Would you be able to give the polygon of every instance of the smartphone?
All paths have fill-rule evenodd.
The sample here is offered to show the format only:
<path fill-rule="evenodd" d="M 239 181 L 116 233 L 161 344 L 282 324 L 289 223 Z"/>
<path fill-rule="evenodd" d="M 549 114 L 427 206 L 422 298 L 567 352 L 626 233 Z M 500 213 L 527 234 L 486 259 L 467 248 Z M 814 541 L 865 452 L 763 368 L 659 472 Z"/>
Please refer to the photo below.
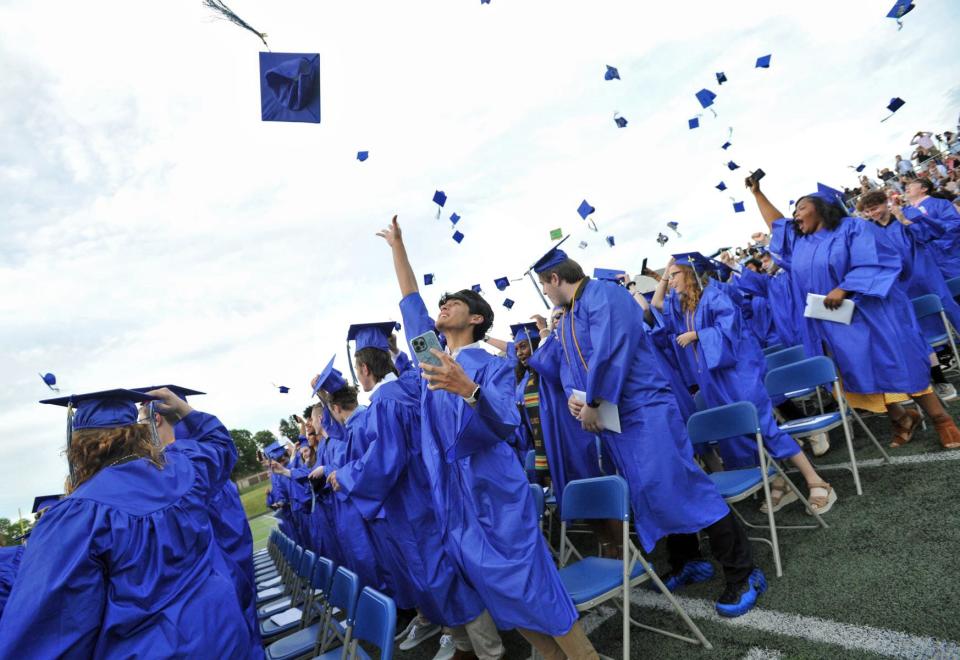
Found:
<path fill-rule="evenodd" d="M 262 451 L 263 450 L 257 449 L 257 459 L 260 463 L 261 462 L 265 461 L 265 456 Z"/>
<path fill-rule="evenodd" d="M 762 169 L 758 169 L 753 172 L 748 178 L 751 182 L 755 183 L 760 181 L 765 175 L 765 173 Z"/>
<path fill-rule="evenodd" d="M 645 257 L 642 262 L 640 274 L 643 275 L 646 273 L 647 269 L 648 258 Z"/>
<path fill-rule="evenodd" d="M 443 351 L 438 338 L 434 331 L 429 331 L 411 339 L 410 344 L 413 352 L 418 361 L 422 364 L 428 364 L 436 366 L 442 366 L 441 360 L 430 352 L 432 348 L 441 351 Z"/>

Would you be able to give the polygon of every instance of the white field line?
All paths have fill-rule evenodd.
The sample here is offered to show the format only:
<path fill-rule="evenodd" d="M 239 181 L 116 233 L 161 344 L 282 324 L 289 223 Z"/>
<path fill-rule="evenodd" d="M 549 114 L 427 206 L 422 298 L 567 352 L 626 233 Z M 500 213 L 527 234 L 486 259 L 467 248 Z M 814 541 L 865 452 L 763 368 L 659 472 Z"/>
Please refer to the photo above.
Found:
<path fill-rule="evenodd" d="M 742 660 L 779 660 L 783 657 L 781 652 L 777 650 L 773 650 L 764 648 L 752 647 L 748 651 Z"/>

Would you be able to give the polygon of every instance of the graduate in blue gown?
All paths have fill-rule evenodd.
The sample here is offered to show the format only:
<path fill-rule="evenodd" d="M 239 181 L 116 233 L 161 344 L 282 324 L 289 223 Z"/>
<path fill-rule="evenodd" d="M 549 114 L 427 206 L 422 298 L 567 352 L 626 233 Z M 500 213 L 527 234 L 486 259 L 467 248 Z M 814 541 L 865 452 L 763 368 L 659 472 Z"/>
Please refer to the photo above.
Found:
<path fill-rule="evenodd" d="M 897 403 L 891 403 L 887 394 L 905 394 L 913 397 L 931 419 L 945 449 L 960 447 L 960 431 L 930 387 L 928 348 L 920 335 L 909 299 L 897 283 L 903 266 L 900 255 L 874 224 L 849 217 L 828 193 L 818 192 L 798 199 L 793 220 L 786 220 L 760 190 L 758 183 L 748 179 L 747 186 L 753 192 L 764 220 L 772 230 L 770 249 L 790 272 L 795 301 L 801 305 L 808 293 L 823 295 L 826 308 L 838 308 L 847 297 L 856 305 L 850 325 L 805 317 L 801 332 L 808 354 L 815 355 L 825 347 L 838 368 L 846 392 L 861 395 L 862 405 L 877 405 L 881 412 L 885 406 L 896 431 L 911 434 L 919 420 Z"/>
<path fill-rule="evenodd" d="M 296 528 L 293 524 L 290 505 L 290 478 L 274 470 L 274 466 L 285 467 L 289 462 L 289 455 L 285 447 L 275 442 L 264 450 L 269 462 L 271 486 L 266 496 L 266 505 L 275 511 L 275 516 L 279 522 L 279 530 L 293 540 L 299 544 L 299 536 Z"/>
<path fill-rule="evenodd" d="M 0 657 L 48 658 L 57 657 L 251 657 L 256 652 L 230 576 L 218 570 L 220 552 L 211 527 L 207 506 L 228 479 L 237 454 L 229 433 L 215 417 L 194 410 L 170 391 L 163 388 L 147 394 L 121 390 L 48 400 L 59 405 L 76 404 L 67 456 L 72 473 L 68 495 L 44 514 L 33 531 L 0 626 Z M 137 424 L 135 401 L 161 401 L 160 412 L 178 417 L 188 438 L 162 448 L 148 425 Z"/>
<path fill-rule="evenodd" d="M 761 258 L 764 272 L 755 272 L 745 267 L 735 278 L 738 288 L 743 292 L 751 295 L 754 300 L 761 299 L 766 301 L 777 342 L 786 348 L 802 344 L 799 328 L 803 324 L 802 313 L 803 306 L 792 299 L 796 292 L 789 282 L 789 273 L 778 265 L 768 251 Z"/>
<path fill-rule="evenodd" d="M 752 553 L 744 531 L 709 477 L 694 462 L 689 438 L 668 381 L 660 371 L 649 339 L 643 328 L 643 314 L 626 289 L 610 282 L 586 278 L 580 266 L 555 247 L 534 265 L 546 296 L 555 304 L 565 306 L 559 329 L 563 356 L 561 374 L 566 392 L 584 392 L 582 400 L 572 395 L 568 401 L 570 412 L 578 417 L 585 430 L 599 434 L 608 453 L 629 486 L 635 526 L 643 551 L 651 552 L 659 539 L 667 537 L 672 569 L 665 583 L 674 587 L 712 577 L 712 565 L 700 558 L 696 534 L 703 529 L 710 536 L 712 552 L 723 566 L 727 585 L 715 606 L 719 614 L 736 617 L 749 610 L 766 587 L 762 572 L 753 565 Z M 618 406 L 621 433 L 603 427 L 597 410 L 603 401 Z"/>
<path fill-rule="evenodd" d="M 934 186 L 928 178 L 920 178 L 908 183 L 905 188 L 905 195 L 910 204 L 904 211 L 905 218 L 912 221 L 922 218 L 940 225 L 945 229 L 943 234 L 931 241 L 930 248 L 945 280 L 960 276 L 960 214 L 949 200 L 931 196 L 934 192 Z"/>
<path fill-rule="evenodd" d="M 418 292 L 417 281 L 408 259 L 396 218 L 381 234 L 391 247 L 396 273 L 403 297 L 400 306 L 408 339 L 430 331 L 444 333 L 449 353 L 437 351 L 431 353 L 441 366 L 419 363 L 428 384 L 421 391 L 421 453 L 425 462 L 438 524 L 445 530 L 444 549 L 477 592 L 498 629 L 516 629 L 548 658 L 563 653 L 577 657 L 597 657 L 579 622 L 577 611 L 564 587 L 539 528 L 535 506 L 523 468 L 508 443 L 520 421 L 514 399 L 515 377 L 510 363 L 485 351 L 479 343 L 493 321 L 493 312 L 480 295 L 468 289 L 443 297 L 435 323 Z"/>
<path fill-rule="evenodd" d="M 25 546 L 23 545 L 16 545 L 9 547 L 0 547 L 0 619 L 2 619 L 3 613 L 12 588 L 17 575 Z"/>
<path fill-rule="evenodd" d="M 340 499 L 349 500 L 377 530 L 375 541 L 382 545 L 381 558 L 390 562 L 390 572 L 399 583 L 399 607 L 414 607 L 431 622 L 448 626 L 462 626 L 478 617 L 484 608 L 477 593 L 467 582 L 446 553 L 430 493 L 430 481 L 421 454 L 420 399 L 421 379 L 416 370 L 408 369 L 398 375 L 386 343 L 394 323 L 353 325 L 347 338 L 356 340 L 355 356 L 357 377 L 364 390 L 370 393 L 370 404 L 363 419 L 364 424 L 354 432 L 366 436 L 366 450 L 362 456 L 345 463 L 330 473 L 327 479 Z"/>

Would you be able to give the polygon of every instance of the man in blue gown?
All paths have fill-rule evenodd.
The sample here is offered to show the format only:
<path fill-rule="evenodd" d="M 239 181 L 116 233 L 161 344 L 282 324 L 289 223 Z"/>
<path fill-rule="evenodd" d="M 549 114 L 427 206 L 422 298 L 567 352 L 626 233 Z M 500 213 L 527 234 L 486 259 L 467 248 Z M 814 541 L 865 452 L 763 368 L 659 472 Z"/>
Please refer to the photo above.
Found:
<path fill-rule="evenodd" d="M 443 297 L 436 322 L 431 319 L 418 288 L 395 216 L 389 227 L 379 233 L 390 245 L 402 298 L 400 305 L 408 339 L 433 330 L 444 334 L 448 352 L 432 351 L 441 366 L 420 363 L 427 385 L 421 389 L 421 453 L 427 469 L 435 511 L 444 536 L 444 548 L 478 594 L 493 620 L 499 629 L 516 629 L 546 657 L 598 658 L 578 620 L 578 614 L 561 581 L 538 525 L 537 515 L 524 470 L 507 442 L 513 436 L 520 421 L 514 398 L 514 374 L 510 363 L 487 352 L 479 344 L 494 320 L 489 304 L 469 288 Z M 458 639 L 458 653 L 465 650 Z"/>
<path fill-rule="evenodd" d="M 726 587 L 715 605 L 719 615 L 739 616 L 750 610 L 767 586 L 762 572 L 753 565 L 752 551 L 744 531 L 708 476 L 694 463 L 690 442 L 668 380 L 661 372 L 643 325 L 643 314 L 626 289 L 610 282 L 586 278 L 581 267 L 561 250 L 553 248 L 534 265 L 546 296 L 555 304 L 566 308 L 558 329 L 564 356 L 561 372 L 571 414 L 579 418 L 585 430 L 599 434 L 607 452 L 628 484 L 636 529 L 644 551 L 650 553 L 659 539 L 667 536 L 672 572 L 664 582 L 671 588 L 713 577 L 712 564 L 701 560 L 696 533 L 702 530 L 708 535 L 713 554 L 723 566 Z M 598 410 L 602 401 L 618 406 L 621 433 L 603 428 Z M 574 389 L 583 393 L 582 400 L 574 395 Z"/>

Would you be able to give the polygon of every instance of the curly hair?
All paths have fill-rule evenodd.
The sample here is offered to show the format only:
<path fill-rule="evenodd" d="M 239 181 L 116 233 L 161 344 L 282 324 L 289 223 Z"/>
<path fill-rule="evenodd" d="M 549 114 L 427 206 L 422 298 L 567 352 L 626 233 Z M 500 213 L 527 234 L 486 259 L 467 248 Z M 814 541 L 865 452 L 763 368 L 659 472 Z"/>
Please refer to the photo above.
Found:
<path fill-rule="evenodd" d="M 684 278 L 686 286 L 685 291 L 682 297 L 682 307 L 685 312 L 695 312 L 699 303 L 702 291 L 702 284 L 697 278 L 695 271 L 690 266 L 676 266 L 679 270 L 680 276 Z"/>
<path fill-rule="evenodd" d="M 103 429 L 81 429 L 73 432 L 70 445 L 67 452 L 67 458 L 74 471 L 73 480 L 66 485 L 68 494 L 106 467 L 129 456 L 144 457 L 160 469 L 164 466 L 163 448 L 155 443 L 149 426 L 144 424 L 133 424 L 115 428 Z"/>

